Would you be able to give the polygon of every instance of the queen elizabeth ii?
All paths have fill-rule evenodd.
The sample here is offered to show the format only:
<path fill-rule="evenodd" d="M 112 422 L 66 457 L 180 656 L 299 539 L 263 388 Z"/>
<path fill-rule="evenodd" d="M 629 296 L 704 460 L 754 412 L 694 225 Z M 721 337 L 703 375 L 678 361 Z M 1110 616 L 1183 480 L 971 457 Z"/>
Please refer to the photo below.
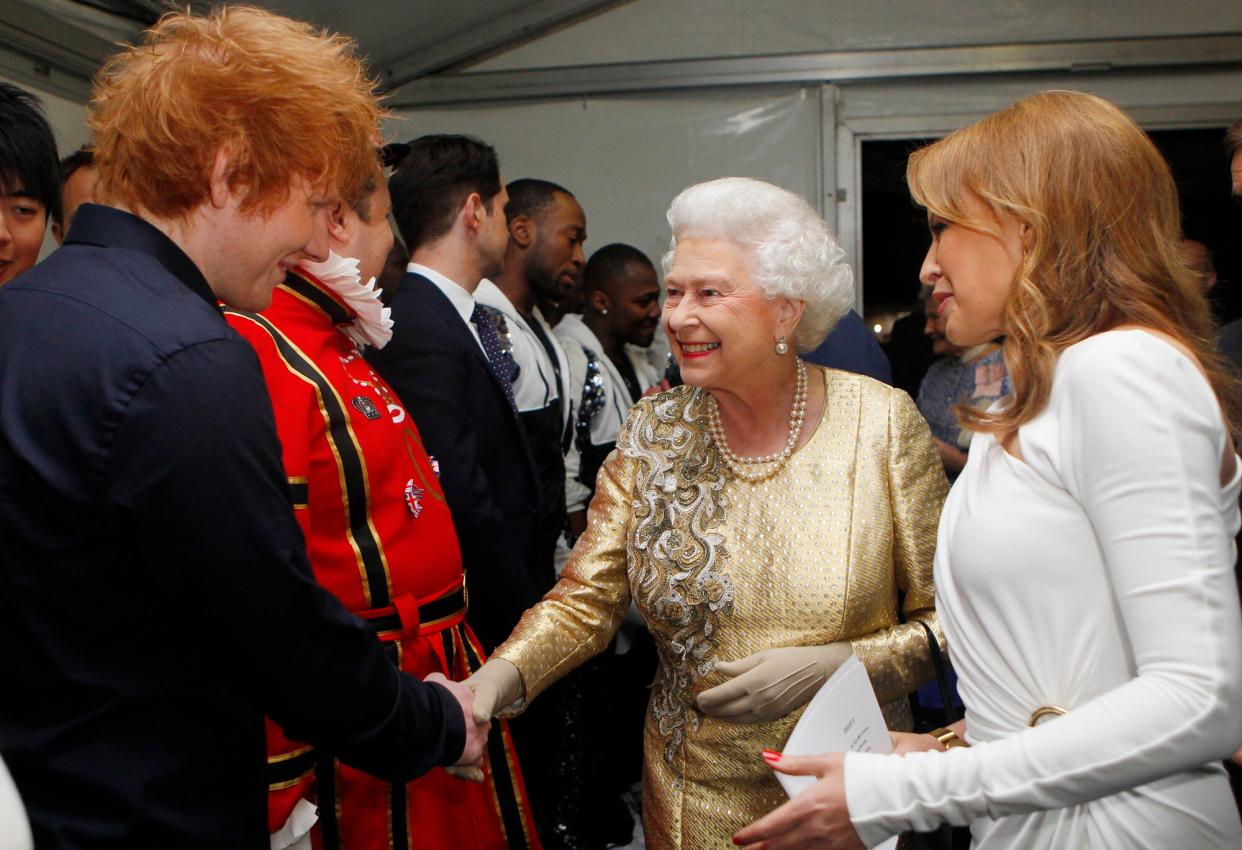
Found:
<path fill-rule="evenodd" d="M 598 477 L 587 526 L 558 584 L 531 610 L 470 683 L 476 691 L 476 716 L 518 711 L 564 674 L 607 646 L 633 600 L 655 639 L 660 657 L 645 726 L 644 825 L 648 847 L 719 849 L 741 827 L 785 798 L 760 753 L 782 747 L 812 693 L 853 652 L 864 662 L 892 729 L 909 729 L 907 694 L 934 674 L 921 620 L 937 631 L 931 566 L 937 523 L 947 484 L 926 426 L 908 395 L 866 377 L 805 364 L 794 352 L 814 349 L 853 302 L 852 274 L 828 226 L 802 198 L 767 183 L 726 177 L 694 186 L 677 196 L 668 213 L 673 245 L 664 260 L 666 297 L 662 320 L 686 385 L 641 400 L 633 409 Z"/>

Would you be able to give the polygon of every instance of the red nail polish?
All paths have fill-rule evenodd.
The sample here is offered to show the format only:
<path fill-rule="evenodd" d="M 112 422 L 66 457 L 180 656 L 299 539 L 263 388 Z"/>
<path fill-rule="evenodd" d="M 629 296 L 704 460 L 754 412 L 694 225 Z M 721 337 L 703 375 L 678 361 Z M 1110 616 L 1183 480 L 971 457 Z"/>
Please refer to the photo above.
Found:
<path fill-rule="evenodd" d="M 769 762 L 774 762 L 778 761 L 782 758 L 782 754 L 776 751 L 769 749 L 764 749 L 761 754 L 765 760 Z"/>
<path fill-rule="evenodd" d="M 735 837 L 731 839 L 733 844 L 737 846 L 742 846 L 742 842 Z"/>

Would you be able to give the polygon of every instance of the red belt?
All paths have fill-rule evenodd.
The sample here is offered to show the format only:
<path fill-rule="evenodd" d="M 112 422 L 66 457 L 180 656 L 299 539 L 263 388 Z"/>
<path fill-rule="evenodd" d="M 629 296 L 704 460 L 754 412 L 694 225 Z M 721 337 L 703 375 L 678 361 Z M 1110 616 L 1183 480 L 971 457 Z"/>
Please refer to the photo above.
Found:
<path fill-rule="evenodd" d="M 404 594 L 394 598 L 393 605 L 355 613 L 370 624 L 383 642 L 424 635 L 438 633 L 463 621 L 466 608 L 464 589 L 460 586 L 445 595 L 420 604 L 412 594 Z"/>
<path fill-rule="evenodd" d="M 419 605 L 413 595 L 407 594 L 396 597 L 393 605 L 355 613 L 372 626 L 381 641 L 390 643 L 404 638 L 437 633 L 464 621 L 465 601 L 464 589 L 460 586 L 449 593 Z M 288 754 L 269 756 L 267 766 L 269 790 L 279 790 L 297 784 L 314 770 L 318 756 L 314 748 L 304 744 Z"/>

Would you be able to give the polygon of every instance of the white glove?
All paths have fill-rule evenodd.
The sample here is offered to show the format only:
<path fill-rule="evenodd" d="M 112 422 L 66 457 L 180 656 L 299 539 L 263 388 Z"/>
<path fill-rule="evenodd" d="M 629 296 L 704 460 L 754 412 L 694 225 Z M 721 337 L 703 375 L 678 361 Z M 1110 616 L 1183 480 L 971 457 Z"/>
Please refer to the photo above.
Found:
<path fill-rule="evenodd" d="M 705 714 L 736 723 L 761 723 L 779 719 L 805 704 L 826 680 L 853 653 L 849 641 L 839 641 L 827 645 L 806 647 L 788 647 L 766 650 L 736 661 L 718 663 L 715 669 L 731 678 L 726 682 L 703 692 L 697 698 L 698 707 Z"/>

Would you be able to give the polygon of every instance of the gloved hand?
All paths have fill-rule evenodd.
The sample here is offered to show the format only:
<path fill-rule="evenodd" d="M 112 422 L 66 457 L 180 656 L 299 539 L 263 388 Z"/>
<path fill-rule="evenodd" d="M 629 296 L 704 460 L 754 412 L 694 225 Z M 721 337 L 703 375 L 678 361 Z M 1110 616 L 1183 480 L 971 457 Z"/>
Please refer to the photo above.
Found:
<path fill-rule="evenodd" d="M 698 706 L 705 714 L 736 723 L 760 723 L 775 720 L 804 705 L 827 679 L 853 653 L 849 641 L 839 641 L 827 645 L 806 647 L 788 647 L 766 650 L 736 661 L 717 663 L 716 670 L 732 678 L 727 682 L 702 692 L 697 699 Z"/>
<path fill-rule="evenodd" d="M 463 682 L 474 692 L 473 712 L 476 723 L 487 723 L 494 716 L 520 699 L 523 695 L 524 689 L 520 673 L 512 663 L 501 658 L 494 658 L 487 661 L 481 668 Z"/>

